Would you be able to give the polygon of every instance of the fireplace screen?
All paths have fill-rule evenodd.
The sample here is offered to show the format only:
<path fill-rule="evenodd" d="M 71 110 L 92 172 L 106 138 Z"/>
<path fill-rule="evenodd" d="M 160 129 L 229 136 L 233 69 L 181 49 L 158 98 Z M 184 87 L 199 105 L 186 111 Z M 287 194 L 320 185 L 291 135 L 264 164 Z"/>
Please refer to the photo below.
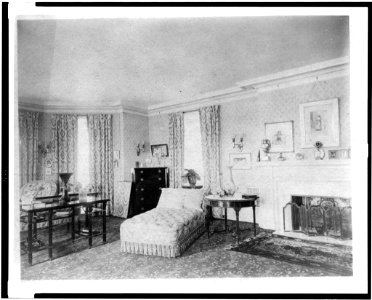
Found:
<path fill-rule="evenodd" d="M 344 239 L 348 239 L 352 238 L 351 221 L 351 198 L 329 197 L 305 196 L 292 196 L 291 201 L 283 207 L 283 219 L 284 231 L 290 231 L 301 232 L 310 235 L 332 236 Z"/>

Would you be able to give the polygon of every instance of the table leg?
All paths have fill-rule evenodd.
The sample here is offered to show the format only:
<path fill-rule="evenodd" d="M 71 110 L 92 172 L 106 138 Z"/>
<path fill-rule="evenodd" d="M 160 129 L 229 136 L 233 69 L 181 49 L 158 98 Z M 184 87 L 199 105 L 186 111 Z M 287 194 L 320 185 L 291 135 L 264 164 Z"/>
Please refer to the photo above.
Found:
<path fill-rule="evenodd" d="M 33 242 L 32 236 L 32 232 L 33 218 L 33 214 L 32 212 L 28 212 L 28 261 L 29 265 L 32 265 L 32 240 Z"/>
<path fill-rule="evenodd" d="M 52 237 L 53 229 L 53 219 L 52 221 L 53 215 L 53 210 L 49 210 L 48 219 L 48 224 L 49 240 L 48 247 L 49 259 L 52 260 L 52 241 L 53 235 Z"/>
<path fill-rule="evenodd" d="M 225 232 L 227 232 L 227 208 L 225 208 Z"/>
<path fill-rule="evenodd" d="M 103 211 L 102 209 L 102 228 L 103 232 L 102 233 L 103 243 L 106 243 L 106 202 L 103 202 L 102 207 Z"/>
<path fill-rule="evenodd" d="M 90 207 L 87 207 L 88 212 L 88 216 L 89 232 L 89 248 L 91 248 L 92 244 L 92 206 L 88 206 Z"/>
<path fill-rule="evenodd" d="M 85 210 L 85 227 L 88 227 L 89 225 L 88 219 L 89 219 L 88 215 L 89 207 L 86 207 Z"/>
<path fill-rule="evenodd" d="M 210 237 L 210 225 L 212 212 L 212 208 L 211 206 L 207 206 L 207 213 L 206 217 L 207 229 L 207 236 L 209 240 Z"/>
<path fill-rule="evenodd" d="M 253 216 L 254 230 L 254 236 L 256 236 L 256 220 L 255 209 L 255 205 L 252 206 L 253 212 Z"/>
<path fill-rule="evenodd" d="M 35 218 L 35 222 L 33 222 L 33 239 L 35 239 L 36 241 L 37 237 L 37 216 L 35 212 L 34 216 Z"/>
<path fill-rule="evenodd" d="M 72 207 L 72 212 L 71 216 L 72 214 L 71 225 L 71 234 L 72 240 L 74 243 L 75 235 L 75 207 Z"/>
<path fill-rule="evenodd" d="M 240 237 L 239 222 L 239 217 L 240 207 L 234 207 L 234 208 L 236 215 L 236 228 L 237 240 L 238 245 L 240 241 Z"/>

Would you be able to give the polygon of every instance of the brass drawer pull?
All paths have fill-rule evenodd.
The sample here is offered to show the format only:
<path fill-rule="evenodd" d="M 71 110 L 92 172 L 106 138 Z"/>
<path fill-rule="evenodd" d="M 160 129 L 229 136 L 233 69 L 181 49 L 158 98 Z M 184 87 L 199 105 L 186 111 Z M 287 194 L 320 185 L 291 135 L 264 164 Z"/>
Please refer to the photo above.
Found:
<path fill-rule="evenodd" d="M 139 179 L 142 181 L 144 181 L 144 179 L 142 178 Z"/>
<path fill-rule="evenodd" d="M 141 191 L 144 191 L 144 188 L 141 188 Z"/>
<path fill-rule="evenodd" d="M 158 180 L 161 181 L 162 179 L 163 178 L 159 177 Z"/>
<path fill-rule="evenodd" d="M 143 171 L 143 170 L 141 170 L 140 172 L 142 175 Z"/>

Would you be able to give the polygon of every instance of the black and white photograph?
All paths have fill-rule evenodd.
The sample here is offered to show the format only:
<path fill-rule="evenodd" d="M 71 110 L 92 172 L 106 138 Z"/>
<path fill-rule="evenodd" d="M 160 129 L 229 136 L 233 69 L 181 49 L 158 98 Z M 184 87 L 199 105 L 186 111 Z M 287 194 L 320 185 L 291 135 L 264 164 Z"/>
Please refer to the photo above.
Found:
<path fill-rule="evenodd" d="M 24 6 L 10 5 L 10 143 L 10 262 L 9 294 L 18 298 L 33 297 L 34 293 L 232 293 L 252 294 L 263 293 L 366 293 L 367 283 L 367 152 L 367 9 L 362 7 L 243 7 L 239 8 L 155 7 L 37 7 L 29 4 Z"/>

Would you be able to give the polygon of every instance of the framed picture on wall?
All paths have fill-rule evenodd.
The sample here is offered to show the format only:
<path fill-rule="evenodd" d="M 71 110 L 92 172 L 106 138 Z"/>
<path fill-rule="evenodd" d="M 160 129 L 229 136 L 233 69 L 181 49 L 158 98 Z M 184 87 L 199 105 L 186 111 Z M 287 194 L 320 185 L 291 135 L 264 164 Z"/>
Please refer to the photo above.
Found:
<path fill-rule="evenodd" d="M 152 156 L 159 157 L 168 157 L 168 145 L 166 144 L 160 144 L 156 145 L 151 145 L 151 148 Z"/>
<path fill-rule="evenodd" d="M 250 169 L 251 167 L 251 153 L 230 153 L 229 160 L 230 165 L 235 169 L 239 170 L 240 169 Z"/>
<path fill-rule="evenodd" d="M 339 119 L 338 98 L 300 104 L 300 119 L 301 141 L 301 148 L 313 148 L 316 141 L 321 141 L 324 147 L 330 147 L 339 146 Z"/>
<path fill-rule="evenodd" d="M 294 152 L 293 133 L 293 121 L 284 121 L 286 122 L 265 123 L 265 134 L 266 138 L 270 141 L 270 152 Z"/>

